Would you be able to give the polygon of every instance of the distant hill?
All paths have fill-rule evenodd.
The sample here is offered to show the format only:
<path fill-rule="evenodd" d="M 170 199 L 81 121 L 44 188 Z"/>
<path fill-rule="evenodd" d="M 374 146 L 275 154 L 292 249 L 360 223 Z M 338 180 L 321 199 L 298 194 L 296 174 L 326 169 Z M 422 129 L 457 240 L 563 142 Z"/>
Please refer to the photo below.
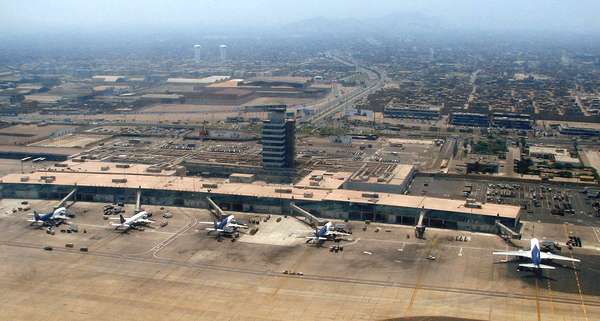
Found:
<path fill-rule="evenodd" d="M 382 17 L 365 19 L 336 19 L 319 17 L 303 20 L 285 25 L 278 31 L 299 36 L 309 36 L 318 34 L 323 35 L 338 35 L 343 36 L 361 34 L 369 34 L 392 35 L 398 33 L 425 33 L 441 31 L 450 29 L 444 22 L 437 18 L 430 17 L 419 13 L 397 13 L 387 15 Z"/>

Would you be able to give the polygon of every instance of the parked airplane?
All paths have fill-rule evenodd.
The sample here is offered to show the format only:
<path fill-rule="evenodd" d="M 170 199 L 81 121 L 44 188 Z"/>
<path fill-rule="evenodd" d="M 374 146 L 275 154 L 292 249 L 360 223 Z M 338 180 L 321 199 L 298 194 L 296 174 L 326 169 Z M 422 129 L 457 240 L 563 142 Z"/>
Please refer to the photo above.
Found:
<path fill-rule="evenodd" d="M 547 265 L 541 264 L 543 260 L 558 260 L 576 262 L 580 262 L 580 260 L 578 259 L 562 256 L 547 252 L 542 252 L 540 249 L 540 244 L 538 239 L 534 238 L 530 242 L 530 250 L 527 251 L 523 250 L 513 251 L 497 252 L 493 252 L 493 255 L 500 255 L 515 256 L 529 258 L 532 263 L 519 264 L 519 267 L 531 268 L 540 270 L 543 269 L 555 269 L 555 267 Z"/>
<path fill-rule="evenodd" d="M 214 227 L 205 229 L 209 232 L 216 232 L 218 238 L 222 235 L 228 236 L 232 236 L 236 238 L 239 236 L 239 228 L 248 229 L 248 225 L 242 224 L 236 221 L 233 215 L 229 215 L 220 219 L 216 217 L 213 222 L 198 222 L 201 224 L 213 224 Z"/>
<path fill-rule="evenodd" d="M 42 226 L 56 226 L 61 224 L 65 222 L 68 218 L 67 214 L 67 210 L 65 207 L 61 207 L 49 212 L 41 215 L 34 211 L 33 218 L 28 220 L 32 225 L 41 223 Z"/>
<path fill-rule="evenodd" d="M 314 243 L 321 244 L 328 240 L 335 240 L 339 236 L 348 236 L 351 234 L 335 231 L 332 222 L 329 222 L 320 228 L 316 228 L 313 236 L 306 237 L 307 239 L 306 243 Z"/>
<path fill-rule="evenodd" d="M 121 215 L 119 215 L 119 219 L 120 223 L 111 223 L 111 226 L 115 226 L 115 229 L 124 228 L 125 230 L 132 229 L 139 229 L 140 226 L 144 226 L 155 222 L 155 221 L 148 218 L 151 217 L 151 214 L 145 211 L 142 211 L 128 218 L 125 218 Z"/>

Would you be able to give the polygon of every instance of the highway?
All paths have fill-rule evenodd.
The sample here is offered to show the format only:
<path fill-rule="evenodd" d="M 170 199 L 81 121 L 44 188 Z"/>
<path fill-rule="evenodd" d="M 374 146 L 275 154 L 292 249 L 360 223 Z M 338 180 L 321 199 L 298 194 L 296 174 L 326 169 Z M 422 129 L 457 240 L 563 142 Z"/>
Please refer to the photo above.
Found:
<path fill-rule="evenodd" d="M 367 74 L 369 79 L 369 84 L 366 88 L 362 88 L 355 90 L 344 96 L 341 96 L 332 100 L 321 104 L 325 105 L 320 108 L 316 114 L 302 120 L 301 127 L 307 124 L 318 124 L 329 119 L 333 115 L 338 112 L 343 110 L 347 107 L 352 105 L 359 100 L 375 92 L 383 87 L 385 82 L 385 77 L 384 73 L 373 68 L 362 66 L 338 56 L 332 56 L 333 59 L 348 65 L 356 66 L 359 71 Z"/>

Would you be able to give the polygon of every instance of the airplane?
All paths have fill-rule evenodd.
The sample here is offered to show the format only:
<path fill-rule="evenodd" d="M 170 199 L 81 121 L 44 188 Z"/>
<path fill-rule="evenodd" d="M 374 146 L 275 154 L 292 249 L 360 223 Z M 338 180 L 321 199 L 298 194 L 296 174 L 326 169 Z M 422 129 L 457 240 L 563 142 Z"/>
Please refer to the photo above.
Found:
<path fill-rule="evenodd" d="M 350 234 L 336 231 L 335 230 L 332 222 L 328 222 L 320 228 L 316 228 L 313 236 L 306 237 L 307 240 L 306 243 L 314 243 L 321 244 L 327 240 L 331 240 L 335 241 L 338 236 L 350 236 Z"/>
<path fill-rule="evenodd" d="M 40 223 L 44 226 L 51 226 L 49 227 L 57 226 L 65 222 L 69 218 L 67 215 L 67 210 L 65 207 L 61 207 L 49 212 L 41 215 L 34 211 L 33 218 L 29 219 L 28 222 L 31 222 L 30 226 L 35 224 Z"/>
<path fill-rule="evenodd" d="M 523 257 L 531 259 L 531 263 L 519 264 L 519 267 L 530 268 L 535 269 L 539 271 L 543 269 L 554 269 L 557 267 L 541 264 L 543 260 L 558 260 L 574 262 L 580 262 L 580 260 L 578 259 L 562 256 L 547 252 L 542 252 L 540 249 L 540 244 L 538 238 L 532 238 L 530 242 L 530 250 L 526 251 L 521 249 L 517 251 L 493 252 L 493 255 L 502 255 Z"/>
<path fill-rule="evenodd" d="M 146 211 L 142 211 L 128 218 L 124 218 L 120 213 L 119 218 L 120 223 L 111 223 L 111 226 L 114 226 L 116 230 L 120 228 L 124 228 L 125 230 L 134 229 L 140 229 L 140 226 L 144 226 L 155 222 L 155 221 L 148 218 L 152 215 Z"/>
<path fill-rule="evenodd" d="M 239 235 L 239 229 L 241 228 L 248 229 L 248 225 L 242 224 L 236 221 L 234 215 L 229 215 L 222 218 L 217 218 L 212 222 L 199 222 L 199 224 L 213 224 L 214 227 L 205 229 L 209 232 L 216 232 L 218 238 L 222 235 L 232 236 L 236 239 Z"/>

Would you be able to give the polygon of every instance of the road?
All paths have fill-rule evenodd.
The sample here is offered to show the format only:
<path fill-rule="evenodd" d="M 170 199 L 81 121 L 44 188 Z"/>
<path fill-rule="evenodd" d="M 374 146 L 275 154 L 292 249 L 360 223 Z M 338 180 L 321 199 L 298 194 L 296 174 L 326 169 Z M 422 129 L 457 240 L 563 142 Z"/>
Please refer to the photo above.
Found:
<path fill-rule="evenodd" d="M 380 71 L 372 68 L 359 65 L 357 63 L 349 61 L 338 56 L 332 56 L 333 59 L 349 65 L 357 66 L 358 71 L 368 74 L 370 85 L 365 88 L 362 88 L 349 93 L 348 95 L 339 97 L 331 101 L 325 103 L 324 107 L 320 108 L 319 112 L 312 116 L 305 119 L 300 126 L 307 124 L 317 124 L 327 120 L 336 113 L 352 105 L 357 101 L 382 88 L 385 82 L 385 75 Z"/>
<path fill-rule="evenodd" d="M 475 95 L 477 90 L 476 82 L 478 75 L 481 71 L 481 69 L 478 69 L 472 73 L 470 77 L 470 81 L 469 81 L 472 87 L 472 90 L 466 102 L 465 103 L 464 108 L 466 111 L 469 107 L 469 104 L 475 99 Z"/>

